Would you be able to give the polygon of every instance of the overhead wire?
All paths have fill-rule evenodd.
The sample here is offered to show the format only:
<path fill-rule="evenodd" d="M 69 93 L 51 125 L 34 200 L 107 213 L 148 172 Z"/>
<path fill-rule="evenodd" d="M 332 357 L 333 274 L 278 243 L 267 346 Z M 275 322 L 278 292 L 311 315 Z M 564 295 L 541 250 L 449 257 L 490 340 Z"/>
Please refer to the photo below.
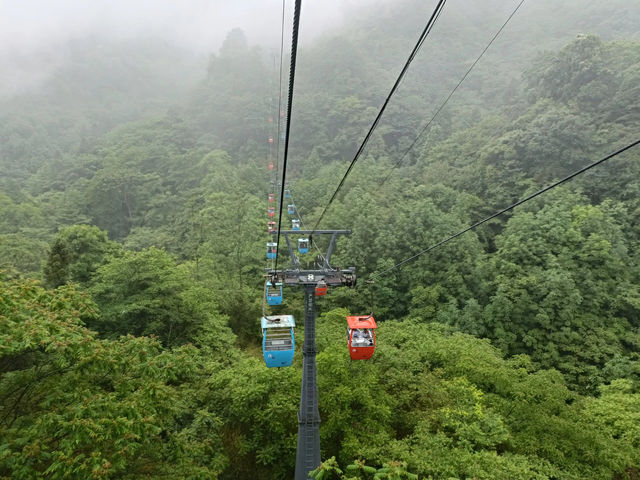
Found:
<path fill-rule="evenodd" d="M 272 79 L 270 78 L 269 90 L 268 101 L 268 111 L 269 125 L 267 129 L 266 129 L 269 141 L 268 150 L 268 165 L 272 165 L 273 161 L 273 144 L 271 135 L 273 135 L 273 129 L 271 124 L 273 120 L 273 98 L 272 94 L 273 86 Z M 273 60 L 275 70 L 275 54 Z"/>
<path fill-rule="evenodd" d="M 281 115 L 282 87 L 283 54 L 284 44 L 285 14 L 285 4 L 286 0 L 282 0 L 281 36 L 279 66 L 278 89 L 277 115 L 276 140 L 275 172 L 271 177 L 271 187 L 275 189 L 278 187 L 279 157 L 280 157 L 280 137 Z M 273 144 L 271 136 L 274 133 L 270 127 L 269 150 L 269 163 L 270 169 L 273 168 Z M 273 124 L 273 99 L 271 95 L 269 97 L 269 123 Z M 267 263 L 274 267 L 273 259 L 268 259 Z M 275 69 L 275 54 L 274 56 L 274 71 Z M 273 91 L 272 84 L 269 90 Z"/>
<path fill-rule="evenodd" d="M 275 182 L 273 180 L 274 188 L 278 187 L 279 160 L 280 156 L 280 138 L 282 104 L 282 92 L 283 64 L 285 17 L 285 12 L 286 0 L 282 0 L 281 31 L 279 76 L 278 81 L 278 94 L 277 117 L 276 149 L 275 170 Z M 262 308 L 263 316 L 266 316 L 267 290 L 267 284 L 265 281 L 263 296 Z M 276 248 L 276 259 L 267 259 L 267 265 L 274 269 L 277 261 L 277 245 Z M 270 162 L 271 160 L 271 144 L 270 142 Z"/>
<path fill-rule="evenodd" d="M 275 164 L 276 178 L 276 186 L 278 185 L 279 163 L 280 154 L 281 118 L 282 83 L 284 40 L 285 16 L 285 6 L 286 0 L 282 0 L 282 8 L 281 31 L 280 54 L 279 81 L 279 85 L 277 115 L 277 127 L 276 150 L 276 160 Z"/>
<path fill-rule="evenodd" d="M 375 119 L 360 146 L 356 152 L 340 182 L 320 216 L 312 230 L 315 231 L 324 217 L 329 207 L 330 207 L 344 183 L 366 146 L 373 132 L 377 126 L 391 98 L 396 91 L 404 77 L 409 67 L 428 35 L 431 31 L 444 7 L 446 0 L 439 0 L 428 21 L 413 49 L 385 100 Z"/>
<path fill-rule="evenodd" d="M 267 296 L 267 284 L 265 281 L 263 291 L 262 311 L 262 316 L 266 318 L 267 316 L 266 310 Z"/>
<path fill-rule="evenodd" d="M 279 217 L 277 230 L 276 245 L 276 257 L 274 270 L 277 269 L 279 245 L 282 220 L 282 215 L 283 207 L 287 165 L 291 122 L 291 114 L 293 99 L 297 53 L 298 38 L 300 17 L 301 0 L 296 0 L 295 3 L 293 23 L 292 34 L 292 43 L 289 79 L 288 99 L 286 120 L 285 137 L 285 143 L 283 159 L 282 184 L 280 191 Z"/>
<path fill-rule="evenodd" d="M 387 273 L 402 266 L 411 261 L 451 241 L 467 232 L 480 226 L 492 219 L 507 212 L 524 203 L 558 186 L 571 180 L 577 176 L 634 147 L 640 144 L 640 139 L 638 139 L 596 161 L 545 187 L 506 207 L 460 231 L 429 247 L 405 259 L 389 268 L 382 271 L 372 273 L 371 278 L 377 277 L 378 278 Z"/>
<path fill-rule="evenodd" d="M 483 50 L 462 77 L 433 115 L 414 140 L 406 150 L 398 161 L 393 165 L 388 174 L 377 186 L 381 186 L 387 181 L 394 171 L 404 160 L 408 154 L 415 146 L 443 109 L 474 68 L 491 46 L 526 0 L 521 0 L 509 16 L 497 31 Z"/>

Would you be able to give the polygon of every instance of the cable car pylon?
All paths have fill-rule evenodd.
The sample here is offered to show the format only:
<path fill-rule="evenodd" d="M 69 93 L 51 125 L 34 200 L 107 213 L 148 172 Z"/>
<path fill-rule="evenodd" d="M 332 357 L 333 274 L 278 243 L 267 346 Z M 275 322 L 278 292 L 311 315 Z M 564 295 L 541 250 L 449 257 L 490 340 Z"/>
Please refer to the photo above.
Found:
<path fill-rule="evenodd" d="M 351 234 L 350 230 L 315 230 L 314 235 L 330 235 L 329 246 L 321 264 L 315 269 L 301 269 L 300 262 L 289 236 L 309 235 L 312 230 L 292 230 L 279 232 L 284 236 L 293 267 L 279 270 L 267 269 L 266 276 L 272 285 L 280 284 L 286 286 L 304 286 L 305 306 L 303 355 L 303 368 L 300 403 L 298 414 L 298 437 L 295 476 L 295 480 L 308 480 L 308 474 L 321 464 L 320 441 L 319 427 L 321 422 L 318 406 L 318 391 L 316 375 L 316 296 L 323 295 L 328 287 L 348 286 L 353 288 L 356 283 L 355 267 L 337 268 L 330 266 L 330 259 L 338 236 Z"/>

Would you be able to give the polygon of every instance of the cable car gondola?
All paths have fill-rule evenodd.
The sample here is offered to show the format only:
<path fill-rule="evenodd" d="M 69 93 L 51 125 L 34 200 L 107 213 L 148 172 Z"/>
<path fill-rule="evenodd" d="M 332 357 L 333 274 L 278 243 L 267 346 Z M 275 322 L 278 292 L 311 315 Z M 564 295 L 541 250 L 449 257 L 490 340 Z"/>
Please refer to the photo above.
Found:
<path fill-rule="evenodd" d="M 270 203 L 274 203 L 275 201 L 275 194 L 273 193 L 269 193 L 268 196 L 268 202 Z"/>
<path fill-rule="evenodd" d="M 268 167 L 269 171 L 273 171 L 274 167 L 274 165 L 271 161 L 268 165 Z"/>
<path fill-rule="evenodd" d="M 276 259 L 277 253 L 277 243 L 273 242 L 269 242 L 266 244 L 267 248 L 267 259 Z"/>
<path fill-rule="evenodd" d="M 348 343 L 349 353 L 352 360 L 366 360 L 371 358 L 375 350 L 376 340 L 375 330 L 377 327 L 374 317 L 371 315 L 366 315 L 362 316 L 347 316 L 348 330 Z"/>
<path fill-rule="evenodd" d="M 316 284 L 315 292 L 315 296 L 322 296 L 326 295 L 327 291 L 327 284 L 323 281 L 321 281 Z"/>
<path fill-rule="evenodd" d="M 275 233 L 277 230 L 275 221 L 270 221 L 268 222 L 267 223 L 267 232 L 270 233 Z"/>
<path fill-rule="evenodd" d="M 300 223 L 301 223 L 299 219 L 293 219 L 292 222 L 292 231 L 293 229 L 295 231 L 300 230 Z"/>
<path fill-rule="evenodd" d="M 273 217 L 275 216 L 275 207 L 268 207 L 268 217 L 272 218 Z"/>
<path fill-rule="evenodd" d="M 288 214 L 291 215 L 295 214 L 295 205 L 293 204 L 289 204 L 287 208 Z"/>
<path fill-rule="evenodd" d="M 283 300 L 283 290 L 282 283 L 276 282 L 274 286 L 269 280 L 266 284 L 266 295 L 267 303 L 272 306 L 280 305 Z"/>
<path fill-rule="evenodd" d="M 304 254 L 308 253 L 309 249 L 309 239 L 307 238 L 299 238 L 298 241 L 298 249 L 299 253 Z"/>
<path fill-rule="evenodd" d="M 289 199 L 291 198 L 291 193 L 289 189 L 285 189 L 284 194 L 284 198 Z"/>
<path fill-rule="evenodd" d="M 295 324 L 293 315 L 281 315 L 279 316 L 267 316 L 261 318 L 261 326 L 263 335 L 262 346 L 264 359 L 267 367 L 283 367 L 290 366 L 293 360 L 295 348 L 294 328 Z"/>

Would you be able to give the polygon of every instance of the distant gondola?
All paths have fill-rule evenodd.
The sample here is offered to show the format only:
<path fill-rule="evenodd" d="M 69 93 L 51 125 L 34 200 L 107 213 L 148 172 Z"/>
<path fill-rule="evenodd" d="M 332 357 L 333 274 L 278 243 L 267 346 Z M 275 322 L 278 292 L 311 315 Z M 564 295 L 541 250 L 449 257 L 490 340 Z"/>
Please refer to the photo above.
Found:
<path fill-rule="evenodd" d="M 273 285 L 269 280 L 266 285 L 266 295 L 267 303 L 272 306 L 280 305 L 283 300 L 283 290 L 282 283 L 278 282 Z"/>
<path fill-rule="evenodd" d="M 328 289 L 327 284 L 323 281 L 319 281 L 316 286 L 315 291 L 315 296 L 322 296 L 326 295 Z"/>
<path fill-rule="evenodd" d="M 299 238 L 298 241 L 298 249 L 299 253 L 304 254 L 308 253 L 309 249 L 309 239 L 307 238 Z"/>

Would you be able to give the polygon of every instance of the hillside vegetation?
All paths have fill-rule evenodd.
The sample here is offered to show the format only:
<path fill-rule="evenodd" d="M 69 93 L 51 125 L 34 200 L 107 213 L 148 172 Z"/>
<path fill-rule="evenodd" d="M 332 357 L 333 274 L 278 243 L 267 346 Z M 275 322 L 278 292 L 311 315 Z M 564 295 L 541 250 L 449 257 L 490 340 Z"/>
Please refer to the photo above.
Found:
<path fill-rule="evenodd" d="M 636 139 L 640 122 L 640 42 L 633 21 L 640 8 L 621 1 L 587 7 L 572 25 L 582 32 L 566 42 L 562 12 L 549 21 L 543 42 L 533 42 L 541 27 L 530 27 L 550 12 L 534 8 L 504 36 L 409 154 L 407 149 L 503 20 L 501 2 L 492 15 L 444 15 L 366 149 L 322 223 L 325 228 L 349 228 L 353 233 L 338 242 L 332 264 L 356 267 L 361 282 L 355 289 L 333 289 L 318 301 L 318 377 L 325 478 L 369 478 L 385 464 L 390 478 L 451 479 L 638 479 L 640 450 L 640 149 L 632 150 L 432 252 L 378 278 L 371 295 L 364 280 L 536 190 Z M 269 138 L 275 136 L 277 77 L 265 51 L 250 44 L 242 30 L 233 30 L 195 84 L 177 83 L 175 69 L 196 64 L 175 50 L 148 43 L 97 47 L 79 44 L 75 56 L 36 93 L 1 100 L 0 126 L 0 478 L 145 479 L 286 479 L 294 474 L 303 331 L 299 326 L 293 367 L 267 370 L 259 348 L 263 295 L 267 214 Z M 293 110 L 288 182 L 302 220 L 311 227 L 318 219 L 377 112 L 421 26 L 386 9 L 362 14 L 348 29 L 330 32 L 301 49 Z M 379 323 L 377 350 L 371 362 L 350 362 L 344 339 L 345 315 L 372 311 Z M 281 311 L 303 318 L 302 292 L 287 287 Z M 427 12 L 420 1 L 406 1 L 403 7 Z M 444 34 L 457 24 L 456 36 Z M 311 252 L 301 262 L 316 261 Z"/>

